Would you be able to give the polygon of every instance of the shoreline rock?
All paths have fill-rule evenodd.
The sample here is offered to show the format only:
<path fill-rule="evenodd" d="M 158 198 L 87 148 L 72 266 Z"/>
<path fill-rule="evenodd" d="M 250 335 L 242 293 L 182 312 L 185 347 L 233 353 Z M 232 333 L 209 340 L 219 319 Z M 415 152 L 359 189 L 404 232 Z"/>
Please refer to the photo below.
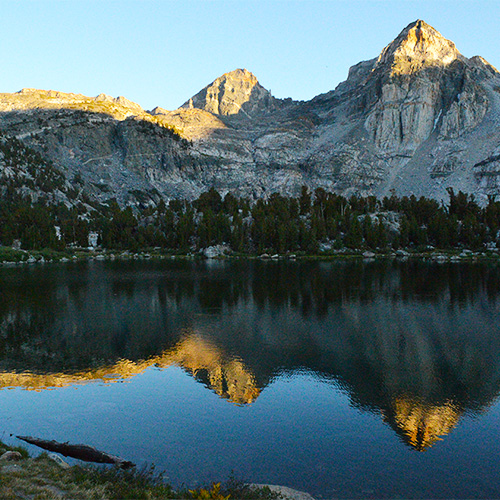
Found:
<path fill-rule="evenodd" d="M 250 487 L 259 488 L 268 488 L 273 492 L 278 493 L 287 499 L 292 500 L 315 500 L 309 493 L 297 490 L 291 488 L 286 486 L 267 484 L 249 484 Z"/>

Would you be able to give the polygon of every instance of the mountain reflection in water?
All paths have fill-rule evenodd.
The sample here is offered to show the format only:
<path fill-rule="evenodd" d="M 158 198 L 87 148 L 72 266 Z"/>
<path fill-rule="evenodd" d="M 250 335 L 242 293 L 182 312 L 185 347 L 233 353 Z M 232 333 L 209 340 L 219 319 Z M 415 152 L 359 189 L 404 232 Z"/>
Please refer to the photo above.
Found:
<path fill-rule="evenodd" d="M 87 263 L 0 269 L 0 388 L 15 387 L 40 390 L 99 380 L 108 383 L 130 378 L 153 366 L 164 368 L 176 364 L 225 399 L 240 405 L 252 403 L 273 379 L 284 373 L 307 370 L 347 393 L 354 407 L 379 414 L 406 444 L 422 452 L 451 431 L 463 414 L 482 412 L 492 404 L 500 391 L 500 345 L 498 303 L 500 288 L 500 268 L 491 264 L 434 265 L 421 262 L 340 262 L 336 263 L 232 262 L 139 262 Z"/>
<path fill-rule="evenodd" d="M 112 383 L 136 376 L 151 367 L 164 368 L 174 365 L 179 366 L 212 389 L 221 397 L 238 404 L 248 404 L 255 400 L 261 391 L 256 386 L 252 373 L 251 375 L 240 360 L 226 357 L 223 351 L 208 340 L 198 335 L 192 333 L 186 335 L 174 348 L 159 355 L 148 359 L 135 362 L 127 359 L 120 359 L 115 364 L 107 365 L 97 368 L 68 373 L 37 373 L 26 371 L 20 373 L 4 371 L 0 373 L 0 389 L 19 387 L 29 390 L 40 390 L 98 381 L 106 383 Z"/>

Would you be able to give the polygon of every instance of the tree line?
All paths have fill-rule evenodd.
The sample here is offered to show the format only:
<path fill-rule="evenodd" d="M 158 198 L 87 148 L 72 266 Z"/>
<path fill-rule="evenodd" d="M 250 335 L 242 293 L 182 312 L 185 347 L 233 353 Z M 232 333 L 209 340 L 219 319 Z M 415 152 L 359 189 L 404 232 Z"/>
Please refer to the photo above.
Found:
<path fill-rule="evenodd" d="M 55 202 L 47 196 L 34 198 L 4 184 L 0 197 L 0 245 L 10 246 L 17 239 L 24 250 L 48 248 L 63 250 L 69 247 L 88 247 L 90 232 L 97 233 L 99 245 L 104 249 L 137 251 L 155 248 L 166 252 L 179 253 L 197 252 L 211 246 L 224 244 L 234 252 L 242 254 L 285 253 L 312 254 L 333 252 L 343 248 L 384 252 L 399 249 L 422 250 L 431 247 L 442 249 L 468 248 L 474 250 L 497 247 L 500 234 L 500 203 L 492 195 L 484 206 L 478 204 L 473 195 L 448 189 L 449 199 L 446 203 L 423 197 L 391 195 L 383 198 L 352 196 L 348 198 L 319 188 L 313 191 L 304 186 L 299 196 L 295 197 L 273 193 L 269 197 L 253 200 L 228 193 L 223 196 L 213 188 L 193 200 L 175 199 L 140 208 L 122 207 L 115 200 L 91 205 L 77 202 L 71 205 Z"/>

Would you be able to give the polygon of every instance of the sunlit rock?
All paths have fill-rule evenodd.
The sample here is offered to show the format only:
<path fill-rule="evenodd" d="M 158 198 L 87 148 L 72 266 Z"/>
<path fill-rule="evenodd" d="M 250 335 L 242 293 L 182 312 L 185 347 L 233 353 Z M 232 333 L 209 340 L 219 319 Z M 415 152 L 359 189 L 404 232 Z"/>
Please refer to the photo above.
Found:
<path fill-rule="evenodd" d="M 237 69 L 219 77 L 193 97 L 186 102 L 182 107 L 191 109 L 196 108 L 202 109 L 216 115 L 223 115 L 223 116 L 240 114 L 249 118 L 259 113 L 271 111 L 276 107 L 276 103 L 269 91 L 262 87 L 255 76 L 249 71 L 245 69 Z"/>

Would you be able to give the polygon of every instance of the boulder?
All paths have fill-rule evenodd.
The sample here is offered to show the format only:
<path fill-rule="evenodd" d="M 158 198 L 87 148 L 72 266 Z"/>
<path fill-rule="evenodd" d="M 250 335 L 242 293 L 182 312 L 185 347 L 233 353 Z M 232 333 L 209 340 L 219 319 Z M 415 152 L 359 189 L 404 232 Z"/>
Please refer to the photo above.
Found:
<path fill-rule="evenodd" d="M 63 469 L 69 469 L 71 466 L 66 462 L 58 455 L 54 453 L 50 453 L 49 452 L 48 457 Z"/>
<path fill-rule="evenodd" d="M 0 457 L 0 461 L 18 461 L 23 459 L 22 454 L 16 451 L 8 451 L 3 453 Z"/>
<path fill-rule="evenodd" d="M 205 257 L 210 259 L 223 257 L 225 255 L 231 250 L 225 245 L 215 245 L 206 248 L 203 250 L 203 254 Z"/>

